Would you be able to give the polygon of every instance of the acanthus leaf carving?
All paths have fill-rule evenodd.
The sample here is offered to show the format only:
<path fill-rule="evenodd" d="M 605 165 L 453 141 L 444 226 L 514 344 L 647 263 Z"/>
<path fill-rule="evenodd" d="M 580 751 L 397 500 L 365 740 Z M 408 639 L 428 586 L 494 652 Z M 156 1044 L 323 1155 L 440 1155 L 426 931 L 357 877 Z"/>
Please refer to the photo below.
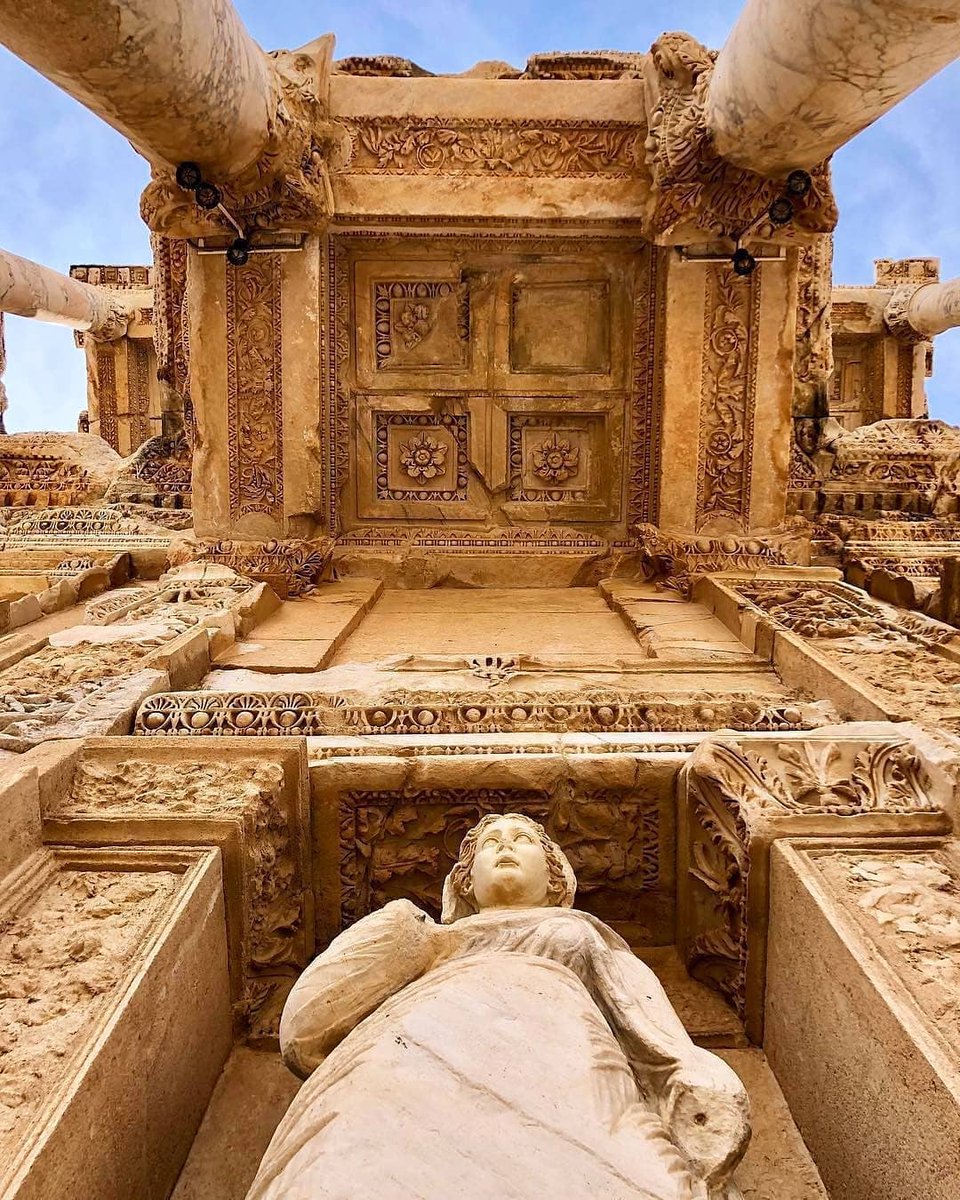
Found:
<path fill-rule="evenodd" d="M 682 224 L 691 224 L 713 234 L 736 237 L 763 216 L 773 201 L 783 193 L 783 184 L 727 163 L 714 149 L 705 118 L 706 99 L 717 55 L 685 33 L 665 33 L 653 44 L 643 72 L 648 128 L 646 157 L 654 185 L 648 216 L 653 234 L 663 236 Z M 796 206 L 795 227 L 807 233 L 829 232 L 835 227 L 838 216 L 826 163 L 812 169 L 813 186 Z M 769 231 L 760 227 L 757 237 Z"/>
<path fill-rule="evenodd" d="M 264 149 L 253 165 L 229 179 L 211 180 L 221 189 L 224 206 L 249 233 L 259 230 L 305 230 L 311 233 L 323 228 L 333 215 L 334 203 L 329 174 L 329 162 L 343 134 L 329 116 L 329 79 L 334 35 L 325 35 L 295 51 L 276 51 L 267 55 L 267 67 L 273 74 L 274 112 Z M 167 237 L 234 236 L 235 229 L 218 210 L 203 210 L 177 184 L 172 170 L 156 170 L 141 198 L 141 215 L 150 229 Z"/>

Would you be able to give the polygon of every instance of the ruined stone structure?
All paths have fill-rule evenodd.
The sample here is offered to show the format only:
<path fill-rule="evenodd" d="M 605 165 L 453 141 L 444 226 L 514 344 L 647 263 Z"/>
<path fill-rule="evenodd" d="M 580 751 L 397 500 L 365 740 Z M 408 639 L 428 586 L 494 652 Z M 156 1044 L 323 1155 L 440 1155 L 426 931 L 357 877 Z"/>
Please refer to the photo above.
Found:
<path fill-rule="evenodd" d="M 659 1157 L 712 1200 L 953 1200 L 960 1191 L 959 889 L 960 883 L 960 430 L 928 417 L 923 388 L 937 334 L 959 321 L 957 281 L 940 282 L 937 259 L 877 260 L 875 286 L 851 289 L 832 279 L 830 155 L 960 50 L 957 10 L 751 0 L 719 54 L 684 33 L 662 34 L 647 52 L 549 53 L 438 77 L 399 57 L 336 59 L 329 34 L 295 51 L 261 52 L 227 0 L 167 0 L 159 24 L 152 0 L 0 2 L 0 40 L 130 139 L 152 168 L 141 211 L 152 232 L 153 264 L 74 266 L 69 277 L 0 252 L 0 313 L 58 321 L 76 331 L 89 381 L 78 433 L 3 436 L 0 452 L 0 1194 L 13 1200 L 237 1200 L 281 1196 L 299 1174 L 345 1198 L 354 1179 L 386 1200 L 376 1155 L 358 1172 L 291 1168 L 281 1152 L 301 1125 L 322 1148 L 311 1097 L 331 1088 L 350 1110 L 349 1047 L 419 1010 L 450 977 L 445 925 L 448 874 L 469 900 L 461 842 L 472 828 L 545 826 L 543 855 L 577 877 L 577 910 L 547 934 L 521 914 L 494 946 L 575 975 L 593 998 L 569 1026 L 585 1044 L 595 1018 L 628 1083 L 610 1113 L 629 1113 Z M 311 986 L 328 975 L 345 1019 L 310 1012 Z M 661 1169 L 637 1168 L 634 1195 L 666 1195 Z M 734 1148 L 721 1164 L 696 1150 L 718 1128 Z M 642 1082 L 655 1061 L 680 1071 L 677 1087 Z M 521 1087 L 497 1111 L 507 1124 L 523 1109 Z M 585 1196 L 572 1166 L 555 1196 Z M 530 1200 L 522 1172 L 502 1194 Z M 557 1163 L 575 1161 L 570 1123 Z M 796 38 L 815 16 L 823 38 Z"/>

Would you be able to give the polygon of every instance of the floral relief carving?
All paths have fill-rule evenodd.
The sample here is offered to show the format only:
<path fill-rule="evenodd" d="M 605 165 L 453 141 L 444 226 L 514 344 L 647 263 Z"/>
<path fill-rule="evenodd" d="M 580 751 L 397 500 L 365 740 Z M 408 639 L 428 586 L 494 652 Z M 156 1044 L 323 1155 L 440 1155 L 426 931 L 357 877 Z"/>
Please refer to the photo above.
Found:
<path fill-rule="evenodd" d="M 417 437 L 400 444 L 400 462 L 406 474 L 416 480 L 426 480 L 438 477 L 444 473 L 448 447 L 422 432 Z"/>
<path fill-rule="evenodd" d="M 487 118 L 346 117 L 342 120 L 351 137 L 352 149 L 341 170 L 347 174 L 397 174 L 470 175 L 642 178 L 646 173 L 643 163 L 644 127 L 634 123 L 574 120 L 534 121 Z"/>
<path fill-rule="evenodd" d="M 467 353 L 470 334 L 470 307 L 469 290 L 466 285 L 447 281 L 388 281 L 375 283 L 374 295 L 375 356 L 378 370 L 390 366 L 396 356 L 397 342 L 408 353 L 420 345 L 437 326 L 441 303 L 451 296 L 455 303 L 456 337 L 461 344 L 460 355 Z"/>
<path fill-rule="evenodd" d="M 227 366 L 227 393 L 229 440 L 229 475 L 231 516 L 235 521 L 250 513 L 262 513 L 279 519 L 283 512 L 282 283 L 280 254 L 253 255 L 247 264 L 226 272 Z"/>
<path fill-rule="evenodd" d="M 533 456 L 534 462 L 533 471 L 536 476 L 548 482 L 561 483 L 578 475 L 580 464 L 580 451 L 569 439 L 561 438 L 558 432 L 551 437 L 533 447 Z"/>
<path fill-rule="evenodd" d="M 384 413 L 374 414 L 376 466 L 376 494 L 378 499 L 462 502 L 467 500 L 469 483 L 468 434 L 469 417 L 461 414 Z M 414 435 L 403 441 L 394 441 L 396 430 L 409 430 Z M 411 481 L 410 487 L 396 477 L 401 474 Z"/>
<path fill-rule="evenodd" d="M 609 920 L 628 919 L 639 910 L 652 929 L 661 918 L 657 896 L 661 879 L 661 803 L 656 795 L 625 789 L 580 793 L 565 786 L 553 791 L 502 789 L 433 789 L 407 793 L 388 791 L 352 791 L 341 795 L 340 851 L 341 923 L 345 926 L 394 898 L 405 897 L 439 915 L 442 880 L 456 858 L 464 834 L 486 813 L 518 811 L 544 823 L 570 859 L 578 878 L 578 896 L 594 914 Z"/>
<path fill-rule="evenodd" d="M 751 480 L 756 392 L 757 343 L 756 333 L 759 316 L 761 267 L 747 280 L 741 280 L 725 265 L 711 265 L 707 270 L 704 341 L 701 387 L 696 529 L 718 518 L 741 528 L 749 527 Z"/>

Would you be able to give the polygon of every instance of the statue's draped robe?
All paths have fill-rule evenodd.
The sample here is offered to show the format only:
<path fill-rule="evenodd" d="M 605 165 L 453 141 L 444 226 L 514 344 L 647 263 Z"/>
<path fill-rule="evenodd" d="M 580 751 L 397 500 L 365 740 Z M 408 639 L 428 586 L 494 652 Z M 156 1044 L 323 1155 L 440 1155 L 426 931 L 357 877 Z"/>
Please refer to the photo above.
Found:
<path fill-rule="evenodd" d="M 611 930 L 585 913 L 563 909 L 492 910 L 440 927 L 408 901 L 398 901 L 365 918 L 335 940 L 299 979 L 285 1006 L 280 1037 L 287 1065 L 307 1078 L 272 1140 L 247 1200 L 576 1200 L 696 1200 L 709 1194 L 665 1131 L 664 1124 L 707 1115 L 720 1132 L 746 1117 L 742 1087 L 721 1061 L 692 1045 L 655 977 Z"/>

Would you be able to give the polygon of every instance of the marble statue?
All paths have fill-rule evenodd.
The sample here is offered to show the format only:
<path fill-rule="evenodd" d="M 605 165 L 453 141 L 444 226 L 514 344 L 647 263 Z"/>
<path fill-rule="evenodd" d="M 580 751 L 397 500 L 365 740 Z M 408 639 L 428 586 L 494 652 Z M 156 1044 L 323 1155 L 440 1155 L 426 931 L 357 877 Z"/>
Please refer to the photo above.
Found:
<path fill-rule="evenodd" d="M 740 1079 L 718 1057 L 693 1045 L 655 976 L 612 930 L 591 915 L 571 908 L 577 883 L 568 860 L 539 824 L 520 814 L 486 816 L 464 839 L 458 861 L 444 884 L 442 921 L 439 925 L 409 901 L 394 901 L 345 930 L 303 974 L 287 999 L 281 1023 L 281 1046 L 286 1065 L 306 1080 L 268 1148 L 247 1200 L 356 1200 L 370 1196 L 381 1200 L 560 1200 L 728 1200 L 740 1194 L 730 1178 L 749 1138 L 748 1103 Z"/>

